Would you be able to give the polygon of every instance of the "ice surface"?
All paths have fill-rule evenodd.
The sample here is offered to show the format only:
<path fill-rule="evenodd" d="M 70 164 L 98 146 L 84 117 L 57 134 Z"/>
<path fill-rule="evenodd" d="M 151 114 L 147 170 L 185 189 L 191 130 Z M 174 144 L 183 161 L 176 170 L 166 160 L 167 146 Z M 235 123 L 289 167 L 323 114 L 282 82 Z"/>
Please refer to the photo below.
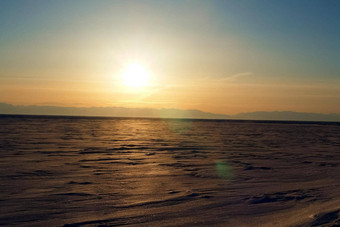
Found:
<path fill-rule="evenodd" d="M 37 226 L 114 226 L 121 225 L 154 226 L 332 226 L 339 225 L 340 195 L 340 123 L 269 122 L 235 121 L 95 118 L 59 117 L 0 116 L 0 209 L 0 225 Z"/>

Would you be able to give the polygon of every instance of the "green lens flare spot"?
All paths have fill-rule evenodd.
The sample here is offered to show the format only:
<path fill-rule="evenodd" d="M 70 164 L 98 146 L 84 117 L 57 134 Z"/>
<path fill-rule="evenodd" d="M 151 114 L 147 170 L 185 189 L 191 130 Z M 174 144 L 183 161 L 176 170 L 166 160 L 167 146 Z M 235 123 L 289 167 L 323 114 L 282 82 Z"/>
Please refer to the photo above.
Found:
<path fill-rule="evenodd" d="M 232 168 L 229 164 L 223 161 L 216 161 L 215 164 L 215 166 L 217 174 L 220 178 L 229 180 L 231 179 L 233 175 Z"/>

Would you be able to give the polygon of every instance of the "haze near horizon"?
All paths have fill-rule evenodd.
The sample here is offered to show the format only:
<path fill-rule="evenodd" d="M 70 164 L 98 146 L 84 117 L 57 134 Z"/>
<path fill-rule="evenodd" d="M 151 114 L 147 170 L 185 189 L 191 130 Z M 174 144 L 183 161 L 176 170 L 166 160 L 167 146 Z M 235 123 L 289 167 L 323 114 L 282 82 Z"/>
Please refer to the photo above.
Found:
<path fill-rule="evenodd" d="M 88 1 L 0 1 L 0 93 L 0 102 L 15 105 L 26 105 L 76 107 L 108 107 L 197 109 L 202 111 L 220 114 L 235 114 L 244 112 L 267 111 L 287 111 L 321 113 L 340 113 L 340 67 L 338 63 L 340 56 L 340 2 L 335 0 L 319 1 L 271 1 L 265 0 L 251 1 Z"/>

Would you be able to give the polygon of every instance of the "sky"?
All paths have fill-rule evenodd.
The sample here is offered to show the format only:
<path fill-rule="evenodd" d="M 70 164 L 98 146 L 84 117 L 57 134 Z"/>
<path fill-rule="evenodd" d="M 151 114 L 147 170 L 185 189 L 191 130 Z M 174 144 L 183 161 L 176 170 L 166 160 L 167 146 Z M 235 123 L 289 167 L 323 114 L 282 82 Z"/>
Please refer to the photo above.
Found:
<path fill-rule="evenodd" d="M 44 0 L 26 1 L 14 1 L 0 0 L 0 102 L 17 105 L 48 105 L 74 107 L 129 107 L 194 109 L 221 114 L 232 114 L 256 111 L 288 111 L 323 113 L 340 113 L 340 0 L 288 0 L 284 1 L 264 0 L 193 1 L 187 0 L 151 1 L 91 1 L 87 0 L 57 1 Z M 141 78 L 141 71 L 148 75 L 142 86 L 132 85 Z M 125 77 L 134 65 L 141 68 L 137 73 L 134 69 L 129 82 Z"/>

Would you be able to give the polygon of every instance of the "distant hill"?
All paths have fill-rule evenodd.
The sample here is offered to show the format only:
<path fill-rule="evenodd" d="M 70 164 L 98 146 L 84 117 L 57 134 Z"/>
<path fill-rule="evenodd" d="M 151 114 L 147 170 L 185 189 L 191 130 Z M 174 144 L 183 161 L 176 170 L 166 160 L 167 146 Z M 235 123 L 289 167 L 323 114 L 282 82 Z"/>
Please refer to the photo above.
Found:
<path fill-rule="evenodd" d="M 238 119 L 259 120 L 279 120 L 310 121 L 340 121 L 340 114 L 330 114 L 308 113 L 300 112 L 284 111 L 280 111 L 268 112 L 260 111 L 258 112 L 253 112 L 236 114 L 231 116 L 234 119 Z"/>
<path fill-rule="evenodd" d="M 203 119 L 228 119 L 251 120 L 274 120 L 319 121 L 331 121 L 340 122 L 340 114 L 329 114 L 307 113 L 287 111 L 261 112 L 256 112 L 242 113 L 234 115 L 227 115 L 210 113 L 197 110 L 164 109 L 142 108 L 107 107 L 70 107 L 48 106 L 39 106 L 31 105 L 27 106 L 19 105 L 13 105 L 4 103 L 0 103 L 0 114 L 18 114 L 41 115 L 57 115 L 80 116 L 99 116 L 122 117 L 138 117 L 161 118 L 180 118 Z"/>
<path fill-rule="evenodd" d="M 190 110 L 168 109 L 137 108 L 113 107 L 69 107 L 47 106 L 39 106 L 31 105 L 27 106 L 6 104 L 7 103 L 0 103 L 0 114 L 19 114 L 42 115 L 57 115 L 80 116 L 100 116 L 123 117 L 138 117 L 161 118 L 183 118 L 206 119 L 225 119 L 230 116 L 204 112 L 197 110 Z"/>

